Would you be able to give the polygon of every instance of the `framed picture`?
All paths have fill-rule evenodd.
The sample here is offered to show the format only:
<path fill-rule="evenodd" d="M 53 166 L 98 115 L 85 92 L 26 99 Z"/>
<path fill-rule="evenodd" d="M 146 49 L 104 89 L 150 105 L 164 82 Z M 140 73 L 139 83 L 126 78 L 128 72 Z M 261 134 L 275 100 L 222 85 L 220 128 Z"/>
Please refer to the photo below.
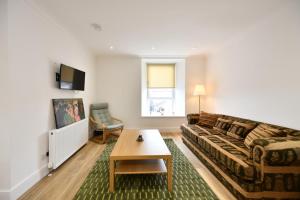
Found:
<path fill-rule="evenodd" d="M 53 99 L 53 104 L 56 126 L 57 129 L 69 125 L 73 123 L 81 120 L 85 118 L 85 113 L 84 111 L 83 100 L 80 98 L 76 99 Z"/>

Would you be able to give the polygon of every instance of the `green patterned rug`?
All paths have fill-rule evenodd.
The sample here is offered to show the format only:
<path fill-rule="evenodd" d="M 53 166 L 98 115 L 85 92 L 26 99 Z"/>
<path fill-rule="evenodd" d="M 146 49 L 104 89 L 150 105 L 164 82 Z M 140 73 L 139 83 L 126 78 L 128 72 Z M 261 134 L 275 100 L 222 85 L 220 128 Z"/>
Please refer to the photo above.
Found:
<path fill-rule="evenodd" d="M 185 199 L 189 200 L 196 199 L 217 199 L 216 196 L 187 159 L 175 144 L 172 139 L 164 139 L 173 157 L 173 192 L 168 192 L 167 188 L 166 175 L 155 174 L 151 175 L 117 175 L 115 181 L 115 193 L 109 193 L 109 156 L 114 146 L 115 142 L 109 143 L 98 160 L 74 198 L 79 200 L 96 200 L 100 199 L 107 200 L 112 199 L 116 200 L 149 199 Z"/>

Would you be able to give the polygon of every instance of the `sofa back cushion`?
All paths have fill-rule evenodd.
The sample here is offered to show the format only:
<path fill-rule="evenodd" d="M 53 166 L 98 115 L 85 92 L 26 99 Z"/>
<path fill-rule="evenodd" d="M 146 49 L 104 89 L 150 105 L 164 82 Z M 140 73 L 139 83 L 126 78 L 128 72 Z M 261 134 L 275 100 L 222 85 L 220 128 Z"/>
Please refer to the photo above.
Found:
<path fill-rule="evenodd" d="M 286 133 L 279 129 L 275 128 L 272 127 L 266 124 L 260 124 L 248 134 L 244 142 L 247 147 L 250 148 L 253 146 L 253 142 L 256 138 L 257 139 L 272 137 L 285 137 L 286 135 Z"/>
<path fill-rule="evenodd" d="M 281 130 L 287 134 L 294 133 L 292 132 L 300 131 L 300 130 L 297 130 L 289 128 L 276 125 L 272 124 L 265 123 L 244 118 L 236 117 L 228 115 L 222 115 L 223 120 L 224 119 L 233 120 L 231 121 L 236 121 L 244 123 L 251 123 L 249 124 L 253 123 L 257 125 L 260 124 L 264 124 L 270 126 L 272 128 L 278 129 Z"/>
<path fill-rule="evenodd" d="M 231 125 L 228 131 L 227 130 L 227 135 L 233 137 L 237 139 L 244 139 L 250 131 L 252 131 L 256 126 L 256 124 L 254 123 L 244 123 L 236 121 L 234 121 Z"/>
<path fill-rule="evenodd" d="M 221 118 L 218 118 L 216 123 L 213 128 L 213 129 L 218 131 L 224 134 L 226 134 L 226 133 L 230 127 L 232 123 L 232 121 L 230 120 L 225 119 Z"/>
<path fill-rule="evenodd" d="M 215 124 L 219 116 L 220 115 L 214 114 L 213 114 L 201 111 L 200 115 L 199 116 L 199 120 L 197 124 L 197 125 L 206 127 L 210 128 L 214 128 L 213 127 Z"/>

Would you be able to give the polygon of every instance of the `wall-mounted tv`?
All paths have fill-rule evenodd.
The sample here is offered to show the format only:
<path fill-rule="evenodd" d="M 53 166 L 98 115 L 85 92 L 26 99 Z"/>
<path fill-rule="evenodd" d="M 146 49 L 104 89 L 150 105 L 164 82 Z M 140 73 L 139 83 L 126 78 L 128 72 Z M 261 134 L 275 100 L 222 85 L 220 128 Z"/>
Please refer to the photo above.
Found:
<path fill-rule="evenodd" d="M 73 90 L 79 90 L 83 91 L 85 86 L 85 72 L 79 70 L 68 66 L 63 64 L 61 64 L 60 69 L 60 76 L 59 87 L 60 89 Z"/>

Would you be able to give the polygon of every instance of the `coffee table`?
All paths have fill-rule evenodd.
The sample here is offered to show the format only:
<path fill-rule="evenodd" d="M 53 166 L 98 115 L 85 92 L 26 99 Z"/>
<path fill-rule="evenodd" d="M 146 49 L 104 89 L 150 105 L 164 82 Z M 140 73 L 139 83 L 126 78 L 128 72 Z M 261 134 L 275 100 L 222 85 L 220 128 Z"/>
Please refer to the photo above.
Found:
<path fill-rule="evenodd" d="M 112 192 L 114 191 L 115 179 L 115 175 L 124 174 L 167 174 L 167 182 L 168 190 L 172 192 L 172 156 L 170 152 L 158 130 L 155 129 L 151 130 L 126 130 L 121 134 L 110 155 L 109 183 L 109 191 Z M 143 137 L 144 141 L 142 142 L 135 141 L 140 133 Z M 164 159 L 166 161 L 167 167 L 165 164 Z"/>

